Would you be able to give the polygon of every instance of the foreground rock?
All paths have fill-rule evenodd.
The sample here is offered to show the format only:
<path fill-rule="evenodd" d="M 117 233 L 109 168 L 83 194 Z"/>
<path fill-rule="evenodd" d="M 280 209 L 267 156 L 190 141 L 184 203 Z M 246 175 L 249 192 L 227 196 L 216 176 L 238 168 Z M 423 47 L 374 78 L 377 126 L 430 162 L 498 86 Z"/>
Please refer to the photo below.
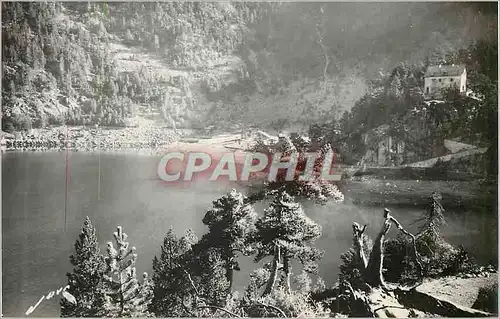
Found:
<path fill-rule="evenodd" d="M 415 309 L 424 310 L 428 313 L 445 317 L 491 317 L 493 314 L 458 304 L 442 298 L 435 297 L 428 293 L 421 292 L 416 289 L 405 290 L 403 289 L 396 289 L 394 292 L 397 299 L 403 306 Z"/>
<path fill-rule="evenodd" d="M 474 304 L 478 298 L 481 288 L 486 287 L 491 287 L 498 281 L 498 273 L 492 273 L 484 272 L 483 274 L 469 278 L 462 278 L 458 276 L 454 276 L 446 277 L 434 280 L 427 280 L 421 285 L 416 288 L 417 292 L 425 293 L 435 297 L 468 307 L 474 308 Z"/>
<path fill-rule="evenodd" d="M 352 316 L 387 318 L 433 317 L 491 317 L 495 314 L 474 308 L 469 306 L 470 299 L 461 300 L 467 304 L 461 304 L 457 298 L 453 301 L 438 296 L 440 292 L 446 291 L 452 289 L 450 286 L 457 288 L 465 282 L 460 282 L 460 278 L 454 279 L 450 277 L 429 281 L 420 288 L 387 287 L 390 289 L 374 288 L 366 292 L 357 290 L 352 292 Z M 478 287 L 485 282 L 478 278 L 473 278 L 467 282 L 473 287 Z M 475 289 L 464 288 L 461 292 L 467 291 L 473 293 Z M 433 286 L 435 290 L 431 292 L 423 292 Z M 458 280 L 453 286 L 453 280 Z"/>
<path fill-rule="evenodd" d="M 358 270 L 350 275 L 346 267 L 341 278 L 344 278 L 333 297 L 330 308 L 336 303 L 340 311 L 355 317 L 395 317 L 399 318 L 416 317 L 488 317 L 493 315 L 489 310 L 495 308 L 487 304 L 497 292 L 497 288 L 489 289 L 482 293 L 482 298 L 478 301 L 479 292 L 482 288 L 491 286 L 497 279 L 497 272 L 492 268 L 481 268 L 473 273 L 435 279 L 424 279 L 414 286 L 410 288 L 385 282 L 383 269 L 384 253 L 384 244 L 388 232 L 393 224 L 403 234 L 411 239 L 411 247 L 409 252 L 422 279 L 424 277 L 424 269 L 421 256 L 417 249 L 416 236 L 405 229 L 388 209 L 384 209 L 384 222 L 381 229 L 372 245 L 365 232 L 367 225 L 362 226 L 357 223 L 353 223 L 353 248 L 349 254 L 344 255 L 346 262 L 350 262 L 350 268 Z M 441 206 L 433 193 L 433 207 Z M 480 305 L 484 310 L 471 308 Z M 453 248 L 449 246 L 448 251 Z M 433 213 L 439 214 L 439 211 Z"/>

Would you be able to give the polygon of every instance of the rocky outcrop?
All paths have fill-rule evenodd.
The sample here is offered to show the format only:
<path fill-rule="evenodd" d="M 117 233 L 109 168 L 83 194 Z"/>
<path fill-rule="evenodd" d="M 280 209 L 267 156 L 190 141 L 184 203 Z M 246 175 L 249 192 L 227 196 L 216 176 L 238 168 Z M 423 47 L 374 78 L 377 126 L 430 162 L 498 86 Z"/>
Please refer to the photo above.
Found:
<path fill-rule="evenodd" d="M 419 278 L 423 278 L 423 266 L 421 262 L 421 257 L 416 248 L 416 237 L 405 229 L 391 214 L 389 210 L 384 209 L 384 223 L 377 237 L 369 254 L 363 249 L 363 238 L 366 226 L 361 227 L 358 223 L 353 223 L 354 255 L 359 262 L 362 282 L 357 284 L 354 290 L 347 281 L 342 282 L 342 286 L 347 288 L 340 292 L 338 300 L 347 300 L 348 312 L 351 316 L 386 317 L 395 317 L 399 318 L 431 316 L 456 317 L 485 317 L 492 316 L 491 312 L 470 308 L 474 305 L 478 306 L 482 301 L 472 303 L 475 298 L 468 295 L 478 295 L 481 287 L 494 277 L 486 271 L 474 277 L 447 277 L 430 280 L 421 280 L 413 287 L 409 288 L 393 285 L 385 282 L 382 269 L 384 254 L 383 244 L 385 237 L 392 225 L 395 225 L 400 232 L 411 238 L 412 246 L 412 256 L 420 272 Z M 455 300 L 444 297 L 452 290 L 462 297 Z M 490 299 L 485 292 L 485 304 Z M 461 290 L 469 292 L 465 295 Z M 490 290 L 497 291 L 496 287 Z"/>
<path fill-rule="evenodd" d="M 479 309 L 497 314 L 498 314 L 498 283 L 495 282 L 494 284 L 480 288 L 477 299 L 475 301 L 472 307 L 475 309 Z"/>
<path fill-rule="evenodd" d="M 397 301 L 406 307 L 423 310 L 426 312 L 445 317 L 488 317 L 493 315 L 490 313 L 475 309 L 460 305 L 445 299 L 436 297 L 430 294 L 419 291 L 416 289 L 405 290 L 397 287 L 394 291 Z"/>
<path fill-rule="evenodd" d="M 374 317 L 381 318 L 398 318 L 421 317 L 426 317 L 426 312 L 409 307 L 406 307 L 399 302 L 395 293 L 389 292 L 379 289 L 372 290 L 367 299 L 369 302 L 369 307 Z"/>

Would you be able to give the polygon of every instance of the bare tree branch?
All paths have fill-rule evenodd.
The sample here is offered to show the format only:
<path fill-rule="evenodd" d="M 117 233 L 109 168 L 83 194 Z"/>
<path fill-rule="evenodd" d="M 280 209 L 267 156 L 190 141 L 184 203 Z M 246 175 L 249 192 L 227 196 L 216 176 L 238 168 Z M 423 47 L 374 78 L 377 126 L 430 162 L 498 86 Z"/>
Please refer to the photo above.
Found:
<path fill-rule="evenodd" d="M 188 314 L 191 317 L 198 317 L 195 314 L 191 312 L 184 302 L 181 302 L 182 305 L 184 309 Z"/>
<path fill-rule="evenodd" d="M 384 256 L 383 251 L 383 246 L 385 241 L 385 237 L 389 230 L 391 226 L 391 222 L 386 218 L 377 237 L 374 242 L 370 255 L 367 266 L 365 270 L 364 275 L 366 283 L 372 286 L 380 286 L 385 289 L 386 287 L 383 276 L 382 272 L 383 266 L 383 260 Z"/>
<path fill-rule="evenodd" d="M 211 305 L 201 305 L 195 304 L 196 309 L 214 309 L 222 311 L 233 317 L 239 318 L 242 317 L 226 309 L 217 306 Z M 199 292 L 192 278 L 187 270 L 184 269 L 184 272 L 187 276 L 193 289 L 194 289 L 196 296 L 195 295 L 196 300 L 199 300 L 204 301 L 204 300 L 199 294 Z M 198 317 L 192 313 L 184 303 L 182 303 L 183 306 L 186 312 L 192 317 Z"/>
<path fill-rule="evenodd" d="M 281 309 L 277 307 L 270 305 L 269 305 L 262 303 L 258 303 L 256 304 L 245 306 L 246 307 L 258 306 L 272 309 L 279 312 L 284 318 L 288 318 L 287 317 L 284 311 Z"/>
<path fill-rule="evenodd" d="M 240 318 L 240 316 L 234 313 L 229 311 L 229 310 L 219 307 L 211 305 L 207 305 L 203 306 L 200 306 L 196 307 L 199 309 L 208 308 L 219 310 L 224 312 L 228 314 L 233 317 Z"/>
<path fill-rule="evenodd" d="M 411 237 L 412 241 L 413 251 L 415 260 L 419 268 L 420 275 L 422 278 L 423 274 L 423 266 L 421 262 L 421 258 L 419 254 L 418 253 L 416 246 L 416 240 L 415 236 L 403 228 L 401 224 L 395 218 L 390 215 L 390 211 L 386 208 L 385 210 L 384 208 L 384 214 L 386 219 L 393 222 L 395 224 L 399 231 L 410 237 Z"/>
<path fill-rule="evenodd" d="M 347 288 L 355 300 L 356 298 L 357 300 L 357 295 L 355 294 L 354 289 L 353 289 L 351 284 L 347 281 L 343 281 L 342 284 L 343 286 L 344 284 L 345 288 Z"/>
<path fill-rule="evenodd" d="M 363 235 L 368 225 L 364 225 L 362 228 L 358 223 L 354 222 L 352 228 L 353 226 L 353 235 L 355 239 L 356 243 L 356 247 L 358 254 L 358 259 L 359 257 L 362 262 L 364 270 L 366 268 L 368 264 L 368 260 L 363 245 Z"/>
<path fill-rule="evenodd" d="M 398 309 L 408 309 L 405 307 L 401 306 L 397 306 L 385 305 L 387 306 L 382 306 L 377 308 L 373 310 L 373 312 L 377 312 L 377 311 L 389 308 Z"/>
<path fill-rule="evenodd" d="M 366 224 L 362 227 L 357 223 L 353 222 L 353 233 L 355 249 L 364 266 L 364 279 L 367 284 L 373 287 L 381 287 L 385 290 L 389 290 L 384 281 L 383 270 L 384 248 L 385 237 L 390 229 L 391 225 L 395 224 L 399 231 L 412 239 L 413 253 L 414 257 L 419 269 L 421 279 L 423 279 L 424 268 L 422 264 L 421 257 L 417 250 L 416 243 L 416 236 L 404 229 L 400 222 L 390 214 L 390 211 L 386 208 L 384 211 L 384 222 L 380 231 L 375 241 L 368 259 L 367 261 L 366 254 L 363 250 L 363 235 L 366 229 Z"/>
<path fill-rule="evenodd" d="M 191 285 L 195 291 L 195 293 L 197 297 L 199 296 L 199 292 L 192 279 L 189 273 L 184 269 L 184 271 L 187 276 L 189 280 Z"/>
<path fill-rule="evenodd" d="M 272 262 L 272 266 L 271 273 L 269 278 L 265 289 L 262 295 L 263 296 L 265 296 L 271 293 L 274 288 L 275 285 L 278 278 L 278 272 L 281 268 L 282 270 L 283 265 L 281 262 L 281 247 L 277 244 L 276 243 L 275 248 L 274 257 Z"/>

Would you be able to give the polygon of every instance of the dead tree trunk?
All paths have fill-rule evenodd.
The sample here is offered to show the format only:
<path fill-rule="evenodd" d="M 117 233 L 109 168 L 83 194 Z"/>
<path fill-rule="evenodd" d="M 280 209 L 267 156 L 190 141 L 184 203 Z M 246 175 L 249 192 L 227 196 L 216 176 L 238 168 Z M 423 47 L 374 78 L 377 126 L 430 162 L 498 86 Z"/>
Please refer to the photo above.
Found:
<path fill-rule="evenodd" d="M 365 250 L 364 249 L 364 245 L 363 238 L 367 225 L 364 225 L 362 228 L 358 223 L 354 222 L 353 225 L 354 247 L 357 254 L 357 257 L 360 262 L 363 269 L 366 269 L 368 262 L 368 261 Z"/>
<path fill-rule="evenodd" d="M 383 266 L 383 247 L 386 235 L 389 230 L 391 225 L 390 221 L 386 218 L 383 225 L 381 230 L 378 235 L 375 241 L 366 267 L 364 272 L 364 276 L 366 283 L 372 287 L 386 287 L 385 284 L 382 272 Z"/>
<path fill-rule="evenodd" d="M 275 285 L 278 277 L 278 271 L 281 265 L 280 263 L 281 255 L 280 247 L 277 244 L 275 247 L 274 258 L 272 264 L 271 273 L 267 284 L 262 296 L 265 296 L 271 293 L 274 288 Z"/>
<path fill-rule="evenodd" d="M 285 291 L 290 294 L 291 292 L 291 261 L 285 249 L 285 251 L 283 255 L 283 282 L 285 287 Z"/>
<path fill-rule="evenodd" d="M 399 222 L 395 218 L 390 215 L 390 211 L 388 209 L 384 209 L 384 217 L 385 219 L 381 229 L 375 241 L 371 252 L 369 258 L 367 258 L 367 253 L 364 249 L 363 244 L 363 234 L 366 228 L 366 225 L 361 228 L 358 223 L 353 223 L 353 233 L 356 253 L 361 261 L 361 266 L 365 282 L 372 287 L 380 287 L 387 288 L 382 274 L 384 254 L 383 248 L 386 236 L 393 222 L 395 224 L 399 231 L 412 238 L 414 257 L 421 273 L 424 270 L 420 260 L 420 256 L 416 249 L 415 236 L 403 228 Z"/>
<path fill-rule="evenodd" d="M 234 272 L 235 270 L 239 270 L 238 263 L 236 262 L 236 258 L 234 255 L 230 257 L 227 263 L 226 270 L 226 278 L 229 284 L 229 290 L 231 291 L 233 285 L 234 277 Z"/>

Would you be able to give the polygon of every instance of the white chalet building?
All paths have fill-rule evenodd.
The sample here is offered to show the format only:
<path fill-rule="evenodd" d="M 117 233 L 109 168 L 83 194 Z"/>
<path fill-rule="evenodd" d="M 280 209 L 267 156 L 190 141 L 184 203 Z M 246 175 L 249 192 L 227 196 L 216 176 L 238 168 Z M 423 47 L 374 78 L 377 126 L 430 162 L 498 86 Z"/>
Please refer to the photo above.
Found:
<path fill-rule="evenodd" d="M 442 89 L 456 87 L 462 95 L 467 93 L 466 89 L 467 75 L 465 65 L 436 65 L 428 67 L 424 75 L 424 94 L 427 99 L 440 98 L 441 96 Z"/>

